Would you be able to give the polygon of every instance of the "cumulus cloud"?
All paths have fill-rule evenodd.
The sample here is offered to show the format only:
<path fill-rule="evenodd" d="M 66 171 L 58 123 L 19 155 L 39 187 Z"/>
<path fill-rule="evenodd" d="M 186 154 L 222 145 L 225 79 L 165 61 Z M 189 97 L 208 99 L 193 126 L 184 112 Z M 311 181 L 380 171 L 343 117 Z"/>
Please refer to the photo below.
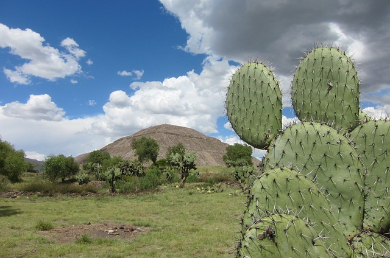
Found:
<path fill-rule="evenodd" d="M 267 60 L 276 68 L 275 72 L 278 77 L 283 79 L 282 89 L 288 88 L 294 68 L 298 63 L 297 58 L 303 56 L 303 52 L 312 49 L 316 43 L 339 45 L 357 61 L 360 72 L 359 77 L 363 82 L 361 89 L 363 95 L 372 92 L 377 92 L 390 86 L 390 67 L 388 63 L 390 56 L 390 31 L 387 27 L 390 22 L 390 1 L 344 0 L 314 1 L 306 0 L 264 0 L 227 1 L 215 0 L 211 1 L 195 0 L 182 1 L 178 0 L 160 0 L 166 9 L 180 21 L 182 27 L 188 34 L 188 39 L 183 49 L 191 53 L 213 55 L 219 56 L 242 63 L 249 59 Z M 289 92 L 285 91 L 284 105 L 289 105 Z"/>
<path fill-rule="evenodd" d="M 132 73 L 125 70 L 121 71 L 118 71 L 117 74 L 121 76 L 131 76 L 132 74 Z"/>
<path fill-rule="evenodd" d="M 77 80 L 73 79 L 72 79 L 69 81 L 73 84 L 77 84 L 79 82 Z"/>
<path fill-rule="evenodd" d="M 90 59 L 89 59 L 85 62 L 89 65 L 92 65 L 93 63 L 94 62 Z"/>
<path fill-rule="evenodd" d="M 59 50 L 46 44 L 44 44 L 45 40 L 40 34 L 29 29 L 22 30 L 18 28 L 14 29 L 0 23 L 0 48 L 10 48 L 10 53 L 28 61 L 19 66 L 15 66 L 13 70 L 8 68 L 3 69 L 4 73 L 11 82 L 19 84 L 27 84 L 31 83 L 31 76 L 40 77 L 51 81 L 81 72 L 81 67 L 78 62 L 79 59 L 85 56 L 85 51 L 79 48 L 79 46 L 74 39 L 68 38 L 64 39 L 61 43 L 61 45 L 66 51 L 62 52 Z"/>
<path fill-rule="evenodd" d="M 14 102 L 9 103 L 4 105 L 5 106 L 0 106 L 0 111 L 2 111 L 2 114 L 6 116 L 11 117 L 26 119 L 36 120 L 41 121 L 39 120 L 57 121 L 61 120 L 65 116 L 65 111 L 61 108 L 57 107 L 57 105 L 53 102 L 48 94 L 44 94 L 42 95 L 30 95 L 30 97 L 26 103 Z"/>
<path fill-rule="evenodd" d="M 4 109 L 0 108 L 0 130 L 2 139 L 11 143 L 18 149 L 23 149 L 29 158 L 43 157 L 49 155 L 56 155 L 60 154 L 76 156 L 100 148 L 113 141 L 114 138 L 102 135 L 90 134 L 91 124 L 98 121 L 99 117 L 74 119 L 71 120 L 66 118 L 57 121 L 51 120 L 45 120 L 27 119 L 20 117 L 9 116 L 5 114 Z"/>
<path fill-rule="evenodd" d="M 135 92 L 133 95 L 129 95 L 125 92 L 120 90 L 111 93 L 109 100 L 103 107 L 104 113 L 104 119 L 94 125 L 95 132 L 102 132 L 111 133 L 117 135 L 125 135 L 125 133 L 135 132 L 140 129 L 164 123 L 190 127 L 205 133 L 212 133 L 217 132 L 216 123 L 218 117 L 224 113 L 224 102 L 226 91 L 226 86 L 232 73 L 236 68 L 228 64 L 227 60 L 209 57 L 203 62 L 203 69 L 200 74 L 190 71 L 186 75 L 166 79 L 163 81 L 133 82 L 130 86 Z"/>

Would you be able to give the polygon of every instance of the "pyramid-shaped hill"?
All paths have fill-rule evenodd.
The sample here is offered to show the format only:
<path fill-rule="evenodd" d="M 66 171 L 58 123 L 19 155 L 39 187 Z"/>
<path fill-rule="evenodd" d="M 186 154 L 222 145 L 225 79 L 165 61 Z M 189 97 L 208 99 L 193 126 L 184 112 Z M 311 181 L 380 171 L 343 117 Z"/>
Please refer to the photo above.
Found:
<path fill-rule="evenodd" d="M 198 167 L 207 166 L 224 166 L 223 156 L 226 152 L 226 148 L 228 145 L 215 138 L 207 136 L 193 129 L 184 127 L 165 124 L 162 125 L 154 126 L 140 131 L 130 136 L 123 137 L 100 149 L 101 151 L 105 151 L 109 153 L 111 157 L 120 156 L 127 160 L 135 160 L 136 157 L 132 148 L 131 143 L 134 138 L 148 137 L 156 140 L 159 145 L 159 150 L 158 159 L 165 159 L 167 151 L 169 147 L 182 143 L 187 152 L 196 152 L 196 163 Z M 76 157 L 76 161 L 80 163 L 84 163 L 88 155 L 88 153 Z"/>

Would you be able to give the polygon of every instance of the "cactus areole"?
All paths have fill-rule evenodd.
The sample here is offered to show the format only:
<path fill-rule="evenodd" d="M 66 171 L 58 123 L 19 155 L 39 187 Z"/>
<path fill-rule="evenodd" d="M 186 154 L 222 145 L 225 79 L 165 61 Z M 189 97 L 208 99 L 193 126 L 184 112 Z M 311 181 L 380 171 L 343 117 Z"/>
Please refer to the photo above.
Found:
<path fill-rule="evenodd" d="M 271 140 L 278 134 L 282 127 L 282 99 L 278 81 L 275 78 L 271 70 L 263 64 L 256 62 L 250 62 L 245 64 L 233 75 L 227 92 L 226 107 L 227 113 L 232 127 L 242 140 L 255 147 L 261 149 L 267 147 Z"/>

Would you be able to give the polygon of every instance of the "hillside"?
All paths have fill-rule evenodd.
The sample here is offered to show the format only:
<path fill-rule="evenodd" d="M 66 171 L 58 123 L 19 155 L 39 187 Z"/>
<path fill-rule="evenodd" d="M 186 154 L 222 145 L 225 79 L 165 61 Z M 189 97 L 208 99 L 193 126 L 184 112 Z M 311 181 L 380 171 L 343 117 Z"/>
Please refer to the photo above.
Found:
<path fill-rule="evenodd" d="M 140 131 L 130 136 L 123 137 L 100 149 L 100 150 L 108 152 L 111 156 L 120 156 L 127 160 L 134 160 L 136 157 L 131 147 L 131 143 L 133 138 L 149 137 L 155 139 L 158 143 L 160 148 L 158 158 L 161 159 L 165 158 L 168 148 L 179 143 L 183 144 L 187 152 L 195 152 L 197 157 L 197 166 L 210 166 L 217 165 L 224 166 L 223 157 L 226 151 L 227 144 L 222 142 L 215 138 L 207 136 L 195 130 L 184 127 L 164 124 L 162 125 L 154 126 Z M 75 158 L 77 162 L 84 163 L 89 153 L 85 153 Z"/>

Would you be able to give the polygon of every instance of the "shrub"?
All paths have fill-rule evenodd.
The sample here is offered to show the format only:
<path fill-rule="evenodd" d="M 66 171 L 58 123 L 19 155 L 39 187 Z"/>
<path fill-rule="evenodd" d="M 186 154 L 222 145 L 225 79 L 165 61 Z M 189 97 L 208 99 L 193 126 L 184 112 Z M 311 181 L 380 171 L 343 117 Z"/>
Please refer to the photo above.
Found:
<path fill-rule="evenodd" d="M 83 171 L 79 173 L 76 177 L 76 179 L 79 184 L 79 185 L 88 184 L 90 181 L 89 175 Z"/>
<path fill-rule="evenodd" d="M 140 190 L 151 190 L 156 188 L 161 184 L 160 175 L 161 173 L 159 169 L 157 168 L 155 169 L 150 169 L 146 174 L 144 177 L 140 177 L 139 179 L 140 183 Z"/>
<path fill-rule="evenodd" d="M 45 174 L 48 178 L 49 180 L 53 182 L 60 178 L 61 178 L 62 181 L 65 181 L 65 178 L 72 176 L 78 173 L 79 169 L 79 165 L 78 164 L 74 159 L 73 157 L 65 157 L 63 154 L 56 156 L 50 156 L 45 160 L 44 165 Z"/>
<path fill-rule="evenodd" d="M 9 190 L 9 184 L 10 182 L 8 178 L 6 177 L 8 176 L 0 175 L 0 192 L 4 192 Z"/>

